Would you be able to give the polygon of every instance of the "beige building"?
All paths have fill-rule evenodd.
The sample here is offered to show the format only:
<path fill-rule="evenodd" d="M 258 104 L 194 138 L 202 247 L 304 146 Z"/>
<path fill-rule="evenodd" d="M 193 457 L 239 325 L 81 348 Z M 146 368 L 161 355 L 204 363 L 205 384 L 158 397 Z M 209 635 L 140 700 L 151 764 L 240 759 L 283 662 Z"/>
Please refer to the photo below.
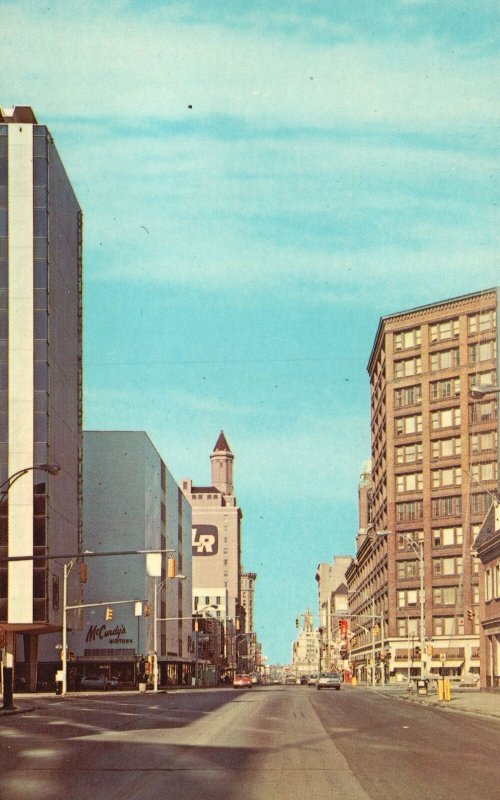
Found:
<path fill-rule="evenodd" d="M 182 479 L 181 486 L 192 507 L 192 562 L 193 584 L 193 609 L 199 613 L 208 606 L 216 606 L 208 612 L 226 621 L 232 621 L 235 630 L 245 631 L 245 627 L 241 604 L 241 530 L 242 510 L 238 507 L 233 485 L 233 455 L 222 431 L 210 456 L 211 466 L 211 483 L 204 486 L 194 485 L 190 479 Z"/>
<path fill-rule="evenodd" d="M 339 624 L 341 619 L 345 619 L 348 609 L 347 599 L 346 572 L 352 561 L 352 556 L 334 556 L 332 564 L 322 563 L 318 565 L 315 577 L 318 586 L 319 636 L 322 669 L 330 670 L 341 667 L 340 660 L 340 654 L 346 634 Z"/>
<path fill-rule="evenodd" d="M 313 622 L 313 615 L 309 610 L 302 615 L 302 626 L 296 639 L 292 646 L 292 656 L 291 671 L 298 679 L 303 675 L 317 674 L 320 668 L 319 664 L 320 652 L 320 644 L 318 630 Z"/>
<path fill-rule="evenodd" d="M 498 337 L 497 316 L 499 289 L 490 289 L 381 318 L 368 366 L 370 379 L 372 454 L 371 473 L 360 488 L 360 524 L 355 561 L 347 572 L 351 611 L 360 621 L 350 656 L 358 678 L 394 679 L 442 673 L 456 677 L 479 671 L 478 560 L 470 550 L 498 484 L 497 396 L 470 396 L 471 387 L 496 385 L 498 373 Z"/>

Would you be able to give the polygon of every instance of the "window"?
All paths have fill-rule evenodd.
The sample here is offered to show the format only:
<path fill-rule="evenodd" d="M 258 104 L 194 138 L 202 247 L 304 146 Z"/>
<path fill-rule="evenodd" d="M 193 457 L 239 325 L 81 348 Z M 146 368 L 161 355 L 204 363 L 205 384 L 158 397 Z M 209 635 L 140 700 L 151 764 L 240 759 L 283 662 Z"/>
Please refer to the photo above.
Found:
<path fill-rule="evenodd" d="M 437 576 L 460 575 L 462 574 L 463 566 L 463 560 L 461 556 L 449 556 L 451 557 L 435 558 L 433 560 L 433 575 Z"/>
<path fill-rule="evenodd" d="M 394 363 L 394 374 L 396 379 L 400 378 L 409 377 L 416 375 L 420 375 L 422 371 L 421 364 L 421 357 L 413 357 L 413 358 L 396 361 Z"/>
<path fill-rule="evenodd" d="M 457 376 L 456 378 L 450 378 L 446 380 L 432 382 L 430 385 L 430 399 L 435 400 L 446 399 L 460 394 L 460 380 Z"/>
<path fill-rule="evenodd" d="M 471 423 L 477 423 L 496 420 L 497 414 L 497 409 L 496 400 L 490 400 L 488 401 L 482 401 L 473 403 L 470 407 L 471 419 Z"/>
<path fill-rule="evenodd" d="M 415 491 L 421 491 L 423 487 L 423 473 L 408 473 L 410 474 L 396 475 L 396 489 L 397 493 Z"/>
<path fill-rule="evenodd" d="M 432 488 L 442 488 L 461 485 L 462 480 L 461 469 L 457 467 L 451 467 L 446 469 L 433 470 L 431 474 Z"/>
<path fill-rule="evenodd" d="M 403 331 L 395 334 L 395 349 L 398 350 L 406 349 L 418 346 L 421 344 L 421 328 L 415 328 L 409 330 Z"/>
<path fill-rule="evenodd" d="M 472 434 L 470 438 L 471 453 L 478 453 L 488 451 L 496 451 L 497 447 L 497 431 L 488 431 L 490 432 L 476 434 Z"/>
<path fill-rule="evenodd" d="M 461 496 L 449 496 L 451 497 L 434 498 L 431 505 L 432 515 L 434 517 L 459 516 L 462 512 L 462 500 Z"/>
<path fill-rule="evenodd" d="M 491 370 L 479 372 L 475 372 L 469 375 L 469 390 L 476 386 L 491 386 L 496 385 L 497 380 L 496 377 L 496 370 Z"/>
<path fill-rule="evenodd" d="M 459 333 L 459 322 L 458 317 L 450 320 L 444 321 L 430 326 L 430 341 L 433 342 L 441 341 L 455 337 L 457 337 Z"/>
<path fill-rule="evenodd" d="M 412 560 L 410 561 L 397 561 L 397 578 L 400 579 L 411 578 L 415 578 L 419 576 L 419 560 Z"/>
<path fill-rule="evenodd" d="M 397 619 L 397 633 L 398 637 L 420 639 L 420 620 L 417 618 L 402 617 Z"/>
<path fill-rule="evenodd" d="M 423 518 L 423 501 L 419 500 L 410 502 L 396 504 L 396 515 L 397 521 L 405 521 Z"/>
<path fill-rule="evenodd" d="M 430 355 L 430 371 L 434 372 L 459 366 L 459 348 L 452 348 L 454 349 L 439 351 Z"/>
<path fill-rule="evenodd" d="M 471 476 L 475 482 L 496 481 L 497 477 L 497 463 L 495 460 L 494 462 L 480 463 L 473 464 L 471 467 Z"/>
<path fill-rule="evenodd" d="M 408 387 L 396 389 L 394 395 L 394 399 L 395 407 L 398 408 L 421 403 L 422 393 L 420 384 Z"/>
<path fill-rule="evenodd" d="M 431 413 L 431 430 L 438 430 L 450 427 L 460 426 L 461 420 L 461 412 L 459 407 L 455 407 L 457 408 L 442 409 Z"/>
<path fill-rule="evenodd" d="M 434 547 L 441 547 L 462 545 L 463 541 L 463 534 L 462 527 L 458 526 L 456 527 L 436 528 L 432 531 Z"/>
<path fill-rule="evenodd" d="M 476 493 L 471 495 L 471 509 L 472 513 L 480 513 L 484 514 L 488 511 L 491 504 L 491 496 L 486 493 Z"/>
<path fill-rule="evenodd" d="M 437 636 L 452 635 L 458 633 L 463 633 L 464 627 L 463 617 L 446 616 L 448 617 L 441 616 L 441 617 L 433 617 L 433 634 Z"/>
<path fill-rule="evenodd" d="M 415 433 L 420 433 L 422 430 L 422 415 L 420 414 L 408 416 L 395 419 L 395 431 L 396 435 L 403 435 Z"/>
<path fill-rule="evenodd" d="M 396 463 L 399 464 L 412 463 L 422 461 L 422 443 L 414 443 L 412 444 L 400 446 L 395 448 L 396 458 Z"/>
<path fill-rule="evenodd" d="M 431 456 L 433 459 L 457 456 L 461 454 L 461 441 L 460 437 L 453 437 L 453 438 L 437 440 L 431 442 Z"/>
<path fill-rule="evenodd" d="M 423 531 L 418 531 L 400 532 L 397 538 L 397 546 L 399 550 L 407 551 L 410 550 L 413 552 L 413 548 L 411 546 L 408 542 L 411 541 L 417 544 L 423 541 L 424 538 Z"/>
<path fill-rule="evenodd" d="M 433 587 L 433 603 L 436 605 L 455 605 L 458 598 L 458 587 L 454 586 L 445 586 L 441 587 Z"/>
<path fill-rule="evenodd" d="M 416 606 L 419 602 L 420 591 L 416 589 L 406 589 L 402 590 L 397 590 L 397 607 L 399 608 Z"/>
<path fill-rule="evenodd" d="M 495 310 L 491 310 L 469 315 L 468 321 L 468 328 L 470 334 L 492 330 L 495 330 Z"/>
<path fill-rule="evenodd" d="M 474 365 L 486 361 L 494 359 L 496 356 L 496 344 L 495 339 L 487 342 L 480 342 L 469 345 L 469 364 Z"/>
<path fill-rule="evenodd" d="M 484 574 L 485 586 L 485 601 L 487 602 L 491 601 L 493 597 L 492 574 L 492 569 L 486 569 Z"/>

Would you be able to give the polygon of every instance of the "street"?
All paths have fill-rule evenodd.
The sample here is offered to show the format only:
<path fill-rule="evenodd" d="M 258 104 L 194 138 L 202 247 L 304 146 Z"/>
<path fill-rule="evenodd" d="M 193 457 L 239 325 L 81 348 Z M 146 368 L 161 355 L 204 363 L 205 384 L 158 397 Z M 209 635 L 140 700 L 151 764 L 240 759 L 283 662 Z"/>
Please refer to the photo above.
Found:
<path fill-rule="evenodd" d="M 58 798 L 105 800 L 148 800 L 152 798 L 192 800 L 302 800 L 311 796 L 349 800 L 412 800 L 417 796 L 435 800 L 500 798 L 500 724 L 495 721 L 413 704 L 364 688 L 343 686 L 340 692 L 297 686 L 272 686 L 241 690 L 226 689 L 177 691 L 166 694 L 107 693 L 61 697 L 33 697 L 34 711 L 0 718 L 0 800 L 51 800 Z"/>

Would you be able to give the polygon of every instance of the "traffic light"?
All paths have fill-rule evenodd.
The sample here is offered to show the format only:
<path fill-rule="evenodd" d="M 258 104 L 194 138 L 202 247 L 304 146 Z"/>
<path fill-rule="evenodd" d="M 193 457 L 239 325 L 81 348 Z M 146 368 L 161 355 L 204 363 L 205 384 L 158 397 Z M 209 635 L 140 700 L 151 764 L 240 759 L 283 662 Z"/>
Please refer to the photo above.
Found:
<path fill-rule="evenodd" d="M 355 635 L 351 637 L 351 645 L 353 648 L 356 644 L 357 642 L 357 636 Z"/>
<path fill-rule="evenodd" d="M 82 584 L 86 584 L 88 580 L 88 568 L 86 563 L 80 563 L 79 567 L 80 575 L 80 583 Z"/>
<path fill-rule="evenodd" d="M 419 659 L 421 655 L 421 648 L 418 646 L 416 646 L 414 650 L 414 655 L 416 659 Z"/>
<path fill-rule="evenodd" d="M 295 620 L 295 627 L 298 628 L 299 628 L 299 621 L 298 616 Z"/>
<path fill-rule="evenodd" d="M 149 602 L 146 602 L 144 605 L 144 616 L 146 617 L 150 616 L 151 610 L 151 606 Z"/>
<path fill-rule="evenodd" d="M 176 567 L 175 560 L 172 556 L 168 558 L 167 567 L 167 572 L 168 578 L 175 578 L 176 571 Z"/>
<path fill-rule="evenodd" d="M 106 607 L 105 617 L 106 621 L 109 621 L 113 619 L 113 609 L 109 607 Z"/>
<path fill-rule="evenodd" d="M 467 612 L 468 619 L 471 621 L 474 619 L 474 610 L 471 608 L 469 608 Z"/>

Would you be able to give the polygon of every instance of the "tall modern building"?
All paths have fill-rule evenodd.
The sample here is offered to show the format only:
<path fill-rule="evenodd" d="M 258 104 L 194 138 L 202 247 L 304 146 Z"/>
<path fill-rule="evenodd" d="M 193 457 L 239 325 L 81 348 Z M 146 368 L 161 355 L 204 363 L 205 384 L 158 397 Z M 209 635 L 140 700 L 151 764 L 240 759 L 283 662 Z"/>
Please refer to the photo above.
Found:
<path fill-rule="evenodd" d="M 47 126 L 38 123 L 30 107 L 0 108 L 0 484 L 10 489 L 0 502 L 0 553 L 4 556 L 41 556 L 79 551 L 81 543 L 81 431 L 82 409 L 81 357 L 82 345 L 82 215 L 76 198 Z M 16 661 L 16 674 L 33 689 L 36 681 L 38 635 L 61 628 L 63 565 L 58 560 L 27 560 L 0 564 L 0 626 L 6 638 L 6 668 L 11 669 Z M 79 597 L 79 582 L 76 573 L 68 585 L 70 600 Z M 32 467 L 57 464 L 61 468 L 57 476 Z M 9 487 L 9 478 L 27 469 L 25 473 Z"/>
<path fill-rule="evenodd" d="M 499 456 L 497 394 L 470 393 L 473 386 L 496 386 L 499 371 L 498 314 L 500 290 L 493 288 L 383 317 L 380 321 L 368 366 L 371 392 L 371 424 L 372 446 L 371 472 L 360 495 L 360 530 L 357 540 L 357 558 L 348 572 L 351 612 L 357 614 L 360 625 L 351 654 L 358 677 L 370 677 L 373 669 L 386 678 L 439 674 L 456 676 L 479 671 L 478 560 L 470 550 L 497 488 Z"/>

